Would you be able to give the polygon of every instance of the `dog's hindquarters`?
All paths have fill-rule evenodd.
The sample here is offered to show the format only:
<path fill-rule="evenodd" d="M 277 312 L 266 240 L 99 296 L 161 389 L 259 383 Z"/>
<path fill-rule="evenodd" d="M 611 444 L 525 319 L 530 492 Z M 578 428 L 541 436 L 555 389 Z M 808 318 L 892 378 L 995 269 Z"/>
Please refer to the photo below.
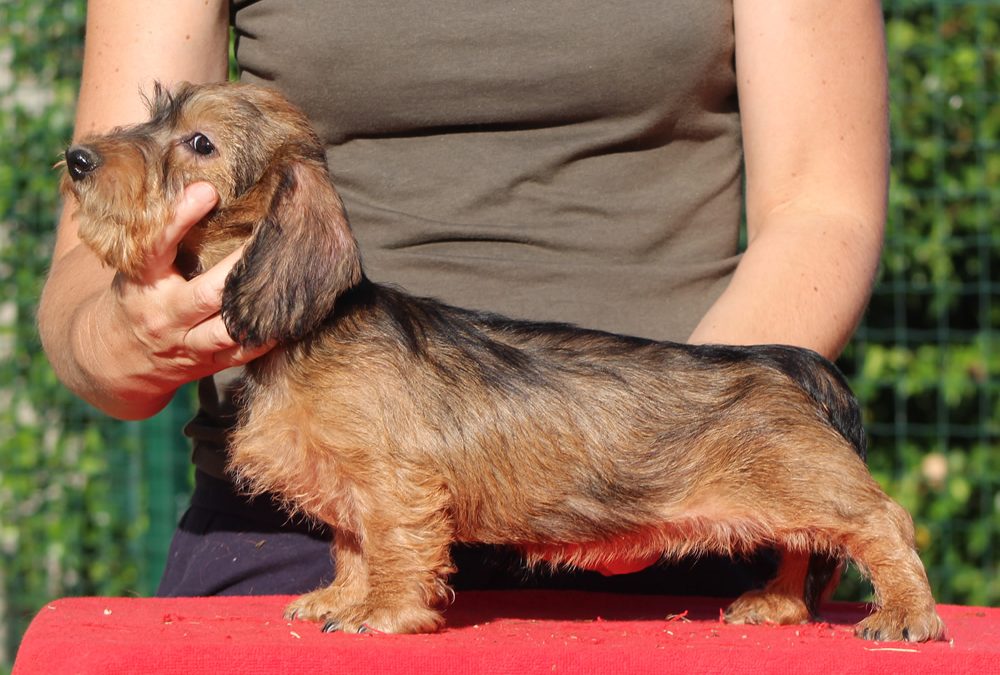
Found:
<path fill-rule="evenodd" d="M 754 357 L 787 375 L 810 397 L 821 422 L 794 451 L 802 454 L 789 458 L 789 466 L 801 473 L 802 485 L 789 506 L 798 510 L 799 531 L 780 532 L 776 540 L 783 549 L 783 559 L 777 576 L 765 589 L 740 596 L 727 611 L 727 621 L 743 623 L 806 621 L 814 613 L 820 600 L 834 589 L 845 558 L 851 558 L 872 580 L 879 608 L 855 628 L 858 634 L 868 639 L 918 641 L 942 638 L 945 629 L 936 611 L 926 574 L 914 547 L 914 531 L 910 515 L 883 492 L 865 467 L 866 443 L 858 406 L 843 376 L 831 363 L 811 352 L 783 347 L 762 347 Z M 774 481 L 775 487 L 789 482 L 780 479 Z"/>
<path fill-rule="evenodd" d="M 862 461 L 866 460 L 867 442 L 859 407 L 842 373 L 831 363 L 812 351 L 776 345 L 757 348 L 756 352 L 761 359 L 772 362 L 774 367 L 785 373 L 810 395 L 824 413 L 831 427 L 847 440 Z M 835 590 L 846 562 L 843 556 L 824 553 L 814 553 L 809 556 L 804 582 L 804 602 L 811 616 L 816 616 L 821 602 L 830 597 Z"/>

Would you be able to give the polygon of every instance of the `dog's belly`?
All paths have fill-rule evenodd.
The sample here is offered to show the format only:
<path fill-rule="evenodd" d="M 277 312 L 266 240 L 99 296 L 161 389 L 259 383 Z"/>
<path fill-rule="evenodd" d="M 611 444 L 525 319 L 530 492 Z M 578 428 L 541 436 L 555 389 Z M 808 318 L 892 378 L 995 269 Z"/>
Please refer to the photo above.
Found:
<path fill-rule="evenodd" d="M 590 568 L 658 557 L 669 559 L 713 553 L 731 555 L 752 551 L 763 543 L 771 540 L 773 536 L 768 524 L 760 520 L 729 517 L 719 520 L 692 513 L 668 521 L 601 539 L 579 542 L 518 544 L 530 563 L 544 562 L 554 565 L 568 565 Z"/>
<path fill-rule="evenodd" d="M 520 548 L 530 561 L 593 567 L 597 565 L 658 555 L 670 558 L 708 553 L 733 554 L 753 550 L 764 542 L 772 540 L 777 530 L 786 530 L 788 525 L 773 514 L 748 509 L 746 504 L 728 500 L 720 495 L 691 494 L 684 497 L 652 488 L 646 493 L 632 491 L 629 499 L 599 501 L 566 491 L 560 494 L 560 500 L 531 500 L 531 491 L 521 484 L 516 495 L 508 494 L 509 499 L 489 500 L 488 494 L 470 510 L 459 496 L 454 503 L 456 538 L 465 542 L 510 545 Z"/>

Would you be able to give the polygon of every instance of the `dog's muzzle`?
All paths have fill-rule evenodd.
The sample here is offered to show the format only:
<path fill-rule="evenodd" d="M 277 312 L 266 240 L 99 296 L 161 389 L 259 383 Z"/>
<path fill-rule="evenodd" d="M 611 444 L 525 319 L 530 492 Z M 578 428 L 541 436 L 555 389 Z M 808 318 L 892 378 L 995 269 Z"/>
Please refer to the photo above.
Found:
<path fill-rule="evenodd" d="M 68 149 L 65 154 L 67 169 L 70 176 L 73 181 L 78 181 L 84 178 L 98 168 L 100 164 L 100 156 L 92 150 L 82 146 L 75 146 Z"/>

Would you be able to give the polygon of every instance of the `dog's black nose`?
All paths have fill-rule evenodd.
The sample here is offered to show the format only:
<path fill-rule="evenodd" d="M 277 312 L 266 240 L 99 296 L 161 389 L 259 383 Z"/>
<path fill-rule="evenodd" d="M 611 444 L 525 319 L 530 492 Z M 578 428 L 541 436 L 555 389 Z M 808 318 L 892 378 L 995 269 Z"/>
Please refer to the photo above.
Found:
<path fill-rule="evenodd" d="M 96 169 L 99 165 L 99 155 L 86 147 L 78 146 L 74 146 L 66 151 L 65 156 L 68 172 L 73 181 L 78 181 L 85 177 Z"/>

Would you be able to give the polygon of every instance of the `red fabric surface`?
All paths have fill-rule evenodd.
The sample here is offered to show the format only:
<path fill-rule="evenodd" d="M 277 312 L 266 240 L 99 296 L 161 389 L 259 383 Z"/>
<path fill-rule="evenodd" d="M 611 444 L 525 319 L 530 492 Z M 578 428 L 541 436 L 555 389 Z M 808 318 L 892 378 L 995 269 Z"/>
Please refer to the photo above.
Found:
<path fill-rule="evenodd" d="M 941 673 L 1000 673 L 1000 608 L 940 606 L 938 610 L 948 626 L 950 641 L 920 644 L 866 642 L 852 636 L 851 625 L 867 613 L 863 605 L 833 604 L 824 607 L 825 622 L 794 626 L 728 626 L 718 618 L 726 600 L 549 591 L 464 592 L 447 612 L 447 629 L 435 635 L 322 634 L 316 624 L 281 619 L 286 597 L 171 599 L 80 598 L 59 600 L 42 608 L 26 633 L 14 666 L 14 675 L 65 673 L 279 673 L 326 672 L 349 673 L 538 673 L 571 672 L 642 673 L 698 672 L 897 673 L 905 671 Z"/>

